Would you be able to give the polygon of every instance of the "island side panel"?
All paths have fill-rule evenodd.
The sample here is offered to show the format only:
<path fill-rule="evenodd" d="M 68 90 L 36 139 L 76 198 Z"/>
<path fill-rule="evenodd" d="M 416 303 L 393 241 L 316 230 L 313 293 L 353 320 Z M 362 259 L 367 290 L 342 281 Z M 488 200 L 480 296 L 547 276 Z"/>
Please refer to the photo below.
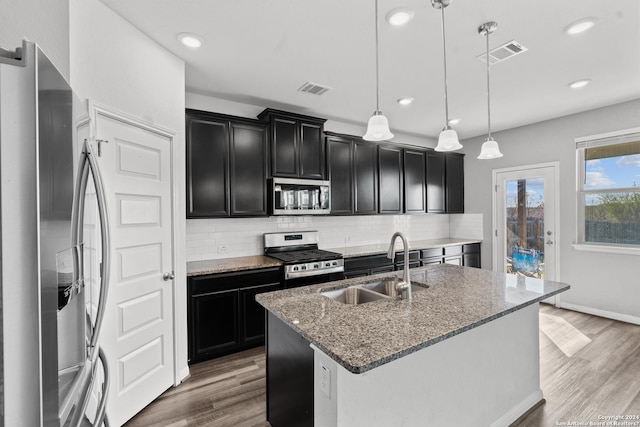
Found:
<path fill-rule="evenodd" d="M 291 426 L 308 427 L 314 427 L 313 417 L 314 411 L 313 401 L 314 397 L 314 355 L 309 342 L 270 312 L 267 312 L 266 344 L 267 408 L 267 419 L 272 427 L 287 427 Z"/>
<path fill-rule="evenodd" d="M 368 427 L 373 425 L 434 426 L 508 426 L 522 414 L 542 400 L 540 385 L 538 303 L 527 307 L 359 375 L 351 373 L 315 348 L 315 373 L 320 376 L 322 364 L 331 371 L 330 393 L 322 392 L 318 376 L 314 393 L 316 427 Z"/>

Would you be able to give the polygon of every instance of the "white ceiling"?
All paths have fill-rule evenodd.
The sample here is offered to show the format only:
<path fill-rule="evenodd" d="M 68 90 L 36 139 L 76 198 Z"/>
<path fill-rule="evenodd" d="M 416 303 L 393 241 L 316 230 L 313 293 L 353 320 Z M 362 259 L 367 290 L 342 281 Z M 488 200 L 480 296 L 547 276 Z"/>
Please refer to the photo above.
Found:
<path fill-rule="evenodd" d="M 185 62 L 187 91 L 260 106 L 282 109 L 356 124 L 365 125 L 375 108 L 375 32 L 373 0 L 102 0 L 105 4 Z M 498 29 L 490 38 L 491 49 L 514 39 L 526 47 L 528 51 L 491 67 L 491 106 L 492 130 L 496 131 L 612 104 L 640 97 L 640 2 L 636 0 L 455 0 L 445 10 L 450 118 L 459 117 L 463 120 L 454 127 L 462 139 L 484 134 L 487 128 L 486 65 L 475 57 L 486 51 L 486 38 L 477 33 L 477 26 L 488 21 L 497 21 Z M 430 0 L 379 0 L 380 32 L 380 107 L 389 120 L 392 131 L 436 138 L 444 123 L 444 87 L 440 12 L 432 7 Z M 415 10 L 414 19 L 404 27 L 391 27 L 383 18 L 388 11 L 401 6 Z M 584 17 L 597 17 L 596 27 L 585 33 L 569 37 L 563 30 L 567 25 Z M 197 51 L 182 46 L 175 36 L 181 32 L 196 32 L 204 37 L 205 45 Z M 320 97 L 296 91 L 307 80 L 334 88 Z M 583 78 L 592 79 L 592 84 L 579 91 L 568 89 L 568 83 Z M 401 107 L 395 100 L 405 95 L 416 99 L 410 107 Z"/>

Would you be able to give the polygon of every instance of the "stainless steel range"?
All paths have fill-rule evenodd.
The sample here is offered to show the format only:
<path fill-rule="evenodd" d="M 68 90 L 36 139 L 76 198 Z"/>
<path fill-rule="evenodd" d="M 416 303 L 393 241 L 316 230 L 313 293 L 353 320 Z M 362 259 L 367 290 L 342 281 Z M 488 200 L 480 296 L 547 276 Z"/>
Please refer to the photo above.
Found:
<path fill-rule="evenodd" d="M 344 263 L 342 254 L 318 249 L 318 231 L 303 231 L 299 232 L 264 233 L 264 249 L 265 255 L 284 262 L 284 278 L 286 287 L 292 287 L 343 279 Z"/>

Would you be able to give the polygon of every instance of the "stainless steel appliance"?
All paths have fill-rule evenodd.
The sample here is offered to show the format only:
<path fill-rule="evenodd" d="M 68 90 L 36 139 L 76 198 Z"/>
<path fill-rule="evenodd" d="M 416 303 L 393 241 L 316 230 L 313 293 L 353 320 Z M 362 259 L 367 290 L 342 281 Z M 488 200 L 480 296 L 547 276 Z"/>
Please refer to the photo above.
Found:
<path fill-rule="evenodd" d="M 0 228 L 2 239 L 0 253 L 2 342 L 1 369 L 2 424 L 9 426 L 108 426 L 105 412 L 108 378 L 107 365 L 98 343 L 108 288 L 109 256 L 109 227 L 101 177 L 88 138 L 88 118 L 85 104 L 76 97 L 65 80 L 35 44 L 26 42 L 14 51 L 0 50 Z"/>
<path fill-rule="evenodd" d="M 318 249 L 319 240 L 317 231 L 303 231 L 299 232 L 264 233 L 264 253 L 268 256 L 284 262 L 284 276 L 285 286 L 287 288 L 344 279 L 344 262 L 342 254 Z"/>
<path fill-rule="evenodd" d="M 329 214 L 331 210 L 330 203 L 330 182 L 321 180 L 281 178 L 275 177 L 271 181 L 271 188 L 270 211 L 271 215 L 318 215 Z"/>

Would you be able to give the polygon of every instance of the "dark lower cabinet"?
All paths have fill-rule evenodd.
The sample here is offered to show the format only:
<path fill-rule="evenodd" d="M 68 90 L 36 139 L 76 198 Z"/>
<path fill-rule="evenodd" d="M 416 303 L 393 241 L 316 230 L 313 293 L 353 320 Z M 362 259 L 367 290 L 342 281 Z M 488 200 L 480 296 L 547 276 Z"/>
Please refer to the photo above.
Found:
<path fill-rule="evenodd" d="M 470 244 L 466 244 L 462 246 L 463 258 L 463 266 L 481 268 L 481 250 L 480 243 L 474 243 Z"/>
<path fill-rule="evenodd" d="M 374 254 L 376 255 L 371 255 L 345 258 L 344 263 L 344 272 L 345 278 L 361 277 L 384 272 L 389 272 L 394 271 L 394 262 L 382 254 Z"/>
<path fill-rule="evenodd" d="M 313 427 L 314 423 L 314 355 L 309 342 L 283 322 L 272 314 L 268 313 L 267 318 L 266 374 L 267 420 L 272 427 Z"/>
<path fill-rule="evenodd" d="M 188 277 L 188 324 L 189 358 L 190 363 L 198 362 L 264 344 L 265 311 L 255 300 L 256 294 L 283 289 L 283 285 L 280 281 L 281 275 L 281 268 L 264 269 Z"/>

